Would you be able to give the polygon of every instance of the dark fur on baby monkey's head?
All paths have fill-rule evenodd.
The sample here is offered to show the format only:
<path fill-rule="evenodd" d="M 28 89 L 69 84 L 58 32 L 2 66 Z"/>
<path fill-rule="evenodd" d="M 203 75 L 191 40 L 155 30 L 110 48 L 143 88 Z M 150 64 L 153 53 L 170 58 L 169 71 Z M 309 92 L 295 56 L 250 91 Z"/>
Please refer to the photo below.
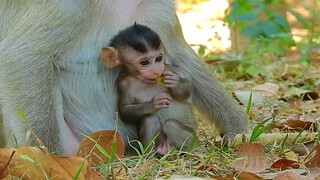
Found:
<path fill-rule="evenodd" d="M 164 61 L 164 54 L 165 56 L 164 48 L 160 39 L 159 35 L 153 30 L 146 26 L 135 23 L 135 24 L 121 31 L 112 38 L 108 47 L 102 48 L 102 53 L 101 58 L 104 65 L 109 68 L 112 68 L 120 66 L 124 67 L 122 71 L 128 73 L 140 78 L 140 76 L 146 76 L 145 79 L 156 78 L 153 76 L 157 75 L 158 76 L 162 74 L 165 68 Z"/>
<path fill-rule="evenodd" d="M 162 43 L 160 38 L 157 33 L 148 27 L 140 24 L 134 23 L 135 24 L 121 31 L 115 36 L 111 39 L 110 43 L 110 47 L 111 46 L 117 49 L 123 47 L 129 46 L 142 53 L 146 53 L 150 50 L 156 50 L 160 48 Z"/>

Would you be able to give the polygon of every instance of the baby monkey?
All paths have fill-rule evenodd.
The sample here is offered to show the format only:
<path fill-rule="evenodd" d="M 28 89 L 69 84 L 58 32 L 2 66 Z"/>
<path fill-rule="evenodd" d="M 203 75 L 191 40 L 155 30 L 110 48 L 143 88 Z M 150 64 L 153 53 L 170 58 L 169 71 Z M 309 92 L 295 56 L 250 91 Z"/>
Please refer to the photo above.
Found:
<path fill-rule="evenodd" d="M 197 126 L 190 101 L 192 92 L 192 87 L 186 75 L 178 68 L 165 64 L 165 51 L 160 38 L 157 33 L 146 26 L 134 23 L 135 24 L 121 31 L 111 39 L 110 46 L 102 49 L 102 61 L 105 66 L 109 68 L 121 67 L 121 71 L 117 81 L 119 96 L 118 106 L 121 119 L 125 122 L 137 124 L 139 139 L 145 146 L 148 144 L 157 136 L 155 140 L 155 149 L 158 154 L 165 154 L 174 148 L 187 147 L 191 140 L 195 137 L 194 133 Z"/>

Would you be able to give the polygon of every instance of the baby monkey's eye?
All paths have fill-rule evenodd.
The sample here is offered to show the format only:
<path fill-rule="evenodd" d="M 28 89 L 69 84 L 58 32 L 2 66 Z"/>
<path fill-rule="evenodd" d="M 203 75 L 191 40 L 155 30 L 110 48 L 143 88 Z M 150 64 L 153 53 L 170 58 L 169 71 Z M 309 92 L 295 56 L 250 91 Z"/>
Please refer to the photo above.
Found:
<path fill-rule="evenodd" d="M 159 57 L 158 55 L 155 59 L 155 62 L 161 62 L 163 60 L 163 56 L 161 54 Z"/>
<path fill-rule="evenodd" d="M 148 66 L 150 64 L 149 60 L 145 59 L 143 60 L 142 60 L 138 63 L 142 66 Z"/>

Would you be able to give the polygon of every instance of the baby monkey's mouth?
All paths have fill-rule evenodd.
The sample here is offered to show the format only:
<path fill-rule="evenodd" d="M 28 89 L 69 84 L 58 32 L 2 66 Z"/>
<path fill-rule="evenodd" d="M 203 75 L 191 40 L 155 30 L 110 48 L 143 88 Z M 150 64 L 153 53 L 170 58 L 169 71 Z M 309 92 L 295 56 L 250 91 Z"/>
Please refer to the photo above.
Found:
<path fill-rule="evenodd" d="M 139 78 L 139 79 L 148 84 L 155 84 L 155 83 L 159 85 L 164 86 L 164 77 L 165 76 L 161 75 L 160 76 L 152 78 L 148 77 L 149 78 L 143 77 Z"/>
<path fill-rule="evenodd" d="M 156 82 L 156 78 L 142 78 L 139 80 L 141 80 L 145 83 L 150 84 L 155 84 Z"/>

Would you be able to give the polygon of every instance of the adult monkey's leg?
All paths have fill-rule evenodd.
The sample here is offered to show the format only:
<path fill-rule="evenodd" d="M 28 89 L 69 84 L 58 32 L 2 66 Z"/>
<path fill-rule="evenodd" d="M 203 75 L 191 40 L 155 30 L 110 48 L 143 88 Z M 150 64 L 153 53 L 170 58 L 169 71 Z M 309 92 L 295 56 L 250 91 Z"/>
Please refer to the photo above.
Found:
<path fill-rule="evenodd" d="M 212 74 L 209 69 L 194 51 L 190 47 L 186 42 L 183 37 L 180 25 L 176 15 L 173 20 L 174 24 L 170 24 L 172 27 L 166 31 L 158 31 L 164 43 L 170 59 L 171 63 L 180 67 L 192 78 L 191 81 L 195 89 L 192 95 L 193 101 L 200 111 L 206 115 L 208 119 L 215 123 L 216 127 L 220 129 L 220 133 L 223 135 L 227 134 L 229 137 L 233 137 L 234 134 L 244 132 L 247 128 L 248 124 L 248 120 L 243 111 L 235 102 Z"/>

